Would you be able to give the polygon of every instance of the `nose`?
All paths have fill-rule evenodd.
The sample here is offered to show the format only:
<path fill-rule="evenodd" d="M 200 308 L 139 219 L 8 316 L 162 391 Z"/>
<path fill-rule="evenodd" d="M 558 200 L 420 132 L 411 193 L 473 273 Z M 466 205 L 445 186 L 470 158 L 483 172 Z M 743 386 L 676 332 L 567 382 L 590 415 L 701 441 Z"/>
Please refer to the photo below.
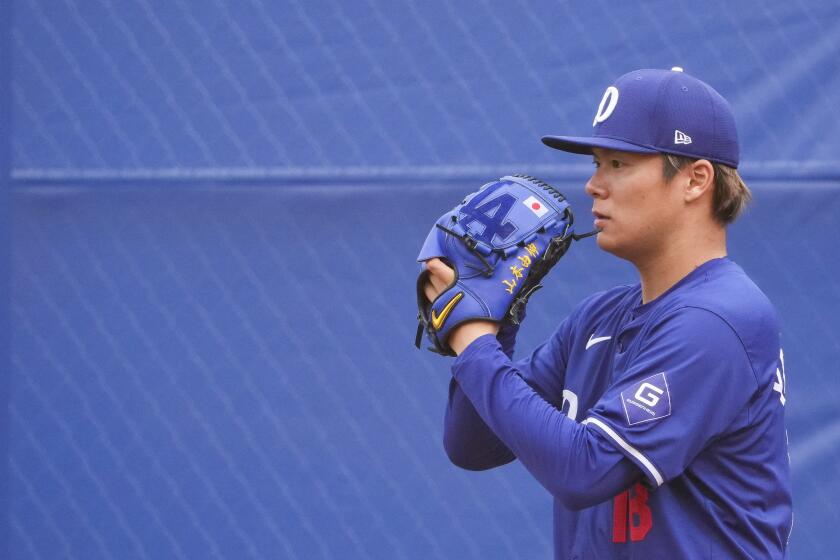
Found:
<path fill-rule="evenodd" d="M 585 192 L 594 199 L 601 199 L 606 197 L 607 193 L 603 183 L 603 179 L 597 169 L 587 182 L 585 186 Z"/>

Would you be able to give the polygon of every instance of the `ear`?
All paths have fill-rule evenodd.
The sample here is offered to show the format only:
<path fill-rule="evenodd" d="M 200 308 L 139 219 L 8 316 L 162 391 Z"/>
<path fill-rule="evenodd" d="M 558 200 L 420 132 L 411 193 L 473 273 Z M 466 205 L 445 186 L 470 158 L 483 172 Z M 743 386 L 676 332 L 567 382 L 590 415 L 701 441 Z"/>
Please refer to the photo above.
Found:
<path fill-rule="evenodd" d="M 701 159 L 694 162 L 686 169 L 688 178 L 688 183 L 685 188 L 684 195 L 685 202 L 689 203 L 701 198 L 704 194 L 712 192 L 714 187 L 714 169 L 712 165 L 708 160 Z"/>

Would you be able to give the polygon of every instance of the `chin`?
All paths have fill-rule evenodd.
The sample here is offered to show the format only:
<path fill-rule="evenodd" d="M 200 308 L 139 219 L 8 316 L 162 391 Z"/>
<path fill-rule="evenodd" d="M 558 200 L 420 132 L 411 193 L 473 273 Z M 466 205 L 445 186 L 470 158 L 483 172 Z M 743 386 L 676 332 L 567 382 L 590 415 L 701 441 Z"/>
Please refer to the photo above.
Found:
<path fill-rule="evenodd" d="M 626 259 L 628 258 L 620 244 L 616 243 L 615 239 L 611 238 L 609 235 L 605 235 L 603 231 L 596 236 L 596 243 L 600 249 L 622 259 Z"/>
<path fill-rule="evenodd" d="M 615 248 L 615 244 L 613 240 L 607 235 L 603 232 L 598 233 L 596 237 L 596 242 L 599 248 L 607 252 L 614 253 Z"/>

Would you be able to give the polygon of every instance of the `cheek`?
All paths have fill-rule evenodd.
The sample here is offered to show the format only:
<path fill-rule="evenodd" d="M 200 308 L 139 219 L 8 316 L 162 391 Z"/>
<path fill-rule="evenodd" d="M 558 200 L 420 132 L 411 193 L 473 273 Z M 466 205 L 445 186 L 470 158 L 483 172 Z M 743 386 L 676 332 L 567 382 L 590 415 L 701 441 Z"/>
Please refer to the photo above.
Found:
<path fill-rule="evenodd" d="M 648 198 L 645 194 L 640 194 L 625 201 L 620 212 L 620 224 L 627 234 L 632 234 L 645 230 L 656 217 L 655 213 L 651 212 Z"/>
<path fill-rule="evenodd" d="M 614 228 L 609 233 L 614 234 L 619 237 L 622 244 L 626 242 L 633 244 L 640 243 L 645 244 L 647 240 L 667 230 L 670 217 L 667 209 L 660 205 L 653 203 L 650 193 L 643 193 L 624 201 Z M 614 243 L 620 240 L 615 238 Z"/>
<path fill-rule="evenodd" d="M 635 220 L 642 226 L 649 224 L 659 224 L 666 222 L 672 218 L 674 214 L 671 202 L 666 192 L 645 190 L 634 197 L 631 203 L 631 216 Z"/>

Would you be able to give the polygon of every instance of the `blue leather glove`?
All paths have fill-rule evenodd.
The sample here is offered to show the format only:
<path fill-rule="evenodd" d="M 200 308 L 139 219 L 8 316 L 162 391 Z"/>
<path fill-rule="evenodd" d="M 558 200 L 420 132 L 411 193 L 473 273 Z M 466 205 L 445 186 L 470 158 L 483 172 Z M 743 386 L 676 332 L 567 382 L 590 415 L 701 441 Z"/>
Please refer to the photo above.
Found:
<path fill-rule="evenodd" d="M 524 307 L 531 295 L 541 287 L 540 281 L 565 253 L 573 239 L 573 218 L 570 207 L 561 193 L 543 181 L 524 175 L 511 175 L 486 184 L 438 220 L 428 235 L 417 259 L 423 265 L 417 282 L 418 328 L 415 344 L 419 349 L 424 331 L 431 344 L 430 350 L 445 355 L 456 355 L 446 342 L 451 329 L 467 321 L 481 319 L 507 324 L 517 324 L 524 316 Z M 455 270 L 455 280 L 433 301 L 427 300 L 423 289 L 428 280 L 425 262 L 437 257 Z"/>

